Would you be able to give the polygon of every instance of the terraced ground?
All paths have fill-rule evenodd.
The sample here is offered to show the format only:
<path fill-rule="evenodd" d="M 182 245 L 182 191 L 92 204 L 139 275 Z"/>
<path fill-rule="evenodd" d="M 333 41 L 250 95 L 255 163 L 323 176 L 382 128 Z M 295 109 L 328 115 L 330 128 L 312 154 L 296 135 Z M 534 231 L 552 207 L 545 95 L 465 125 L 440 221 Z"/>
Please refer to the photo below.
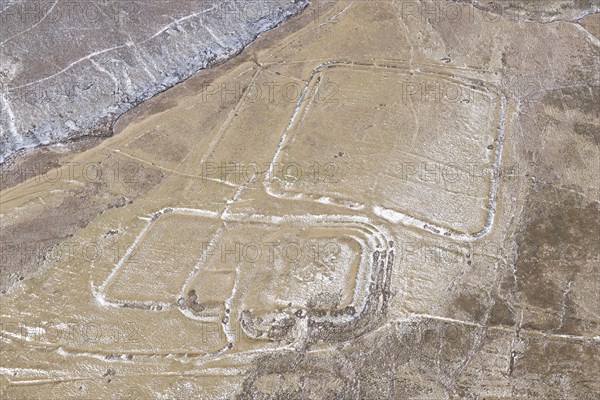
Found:
<path fill-rule="evenodd" d="M 600 395 L 600 210 L 599 87 L 599 38 L 577 21 L 568 20 L 577 11 L 563 6 L 564 20 L 540 22 L 508 11 L 499 15 L 463 2 L 451 3 L 467 18 L 450 20 L 447 14 L 423 18 L 418 2 L 344 1 L 329 3 L 315 2 L 299 16 L 263 36 L 228 63 L 203 72 L 141 105 L 118 122 L 115 135 L 87 151 L 63 153 L 50 171 L 7 186 L 2 192 L 3 294 L 0 300 L 2 321 L 1 398 L 361 398 L 593 398 Z M 12 180 L 22 169 L 7 171 Z"/>

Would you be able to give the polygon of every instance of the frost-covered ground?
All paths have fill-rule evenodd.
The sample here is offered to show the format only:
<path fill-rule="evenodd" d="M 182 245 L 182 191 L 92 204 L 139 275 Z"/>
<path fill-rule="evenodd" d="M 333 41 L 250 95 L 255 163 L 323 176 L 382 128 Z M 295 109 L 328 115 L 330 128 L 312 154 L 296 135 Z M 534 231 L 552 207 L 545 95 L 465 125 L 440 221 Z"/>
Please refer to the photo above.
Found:
<path fill-rule="evenodd" d="M 308 0 L 242 0 L 212 1 L 188 0 L 110 1 L 84 0 L 80 1 L 62 0 L 2 0 L 0 6 L 0 162 L 19 150 L 91 135 L 110 135 L 112 125 L 116 118 L 137 104 L 187 78 L 200 69 L 229 58 L 238 53 L 259 34 L 275 26 L 307 5 Z"/>

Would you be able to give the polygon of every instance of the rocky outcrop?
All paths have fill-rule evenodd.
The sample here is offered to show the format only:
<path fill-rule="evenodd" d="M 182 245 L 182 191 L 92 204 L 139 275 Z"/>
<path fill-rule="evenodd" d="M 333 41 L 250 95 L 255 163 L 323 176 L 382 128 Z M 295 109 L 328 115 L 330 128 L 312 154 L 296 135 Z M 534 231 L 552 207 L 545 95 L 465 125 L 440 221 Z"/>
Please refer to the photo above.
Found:
<path fill-rule="evenodd" d="M 21 150 L 87 136 L 109 136 L 112 132 L 112 125 L 119 116 L 141 102 L 187 78 L 199 70 L 229 58 L 238 53 L 261 33 L 273 27 L 305 7 L 310 0 L 153 0 L 137 1 L 91 0 L 76 2 L 65 0 L 24 0 L 19 2 L 10 0 L 0 3 L 0 134 L 0 163 Z"/>

